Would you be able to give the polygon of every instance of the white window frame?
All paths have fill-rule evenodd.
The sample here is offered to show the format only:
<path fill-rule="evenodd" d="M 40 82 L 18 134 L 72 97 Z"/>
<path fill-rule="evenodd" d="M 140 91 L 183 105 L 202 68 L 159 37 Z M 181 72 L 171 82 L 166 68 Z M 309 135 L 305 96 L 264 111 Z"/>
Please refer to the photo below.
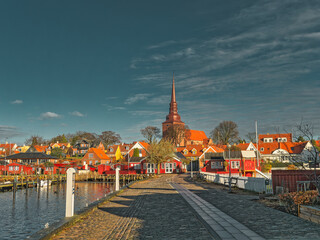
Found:
<path fill-rule="evenodd" d="M 240 167 L 240 161 L 231 161 L 231 168 L 234 169 L 239 169 Z"/>

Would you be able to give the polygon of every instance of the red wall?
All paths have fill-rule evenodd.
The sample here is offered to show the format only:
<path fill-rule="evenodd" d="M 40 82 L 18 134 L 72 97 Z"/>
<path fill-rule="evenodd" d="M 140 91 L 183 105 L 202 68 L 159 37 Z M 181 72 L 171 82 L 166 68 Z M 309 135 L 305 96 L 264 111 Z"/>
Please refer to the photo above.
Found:
<path fill-rule="evenodd" d="M 311 175 L 315 172 L 312 170 L 272 170 L 272 175 L 273 191 L 276 192 L 276 186 L 282 186 L 289 189 L 289 192 L 293 192 L 297 191 L 297 181 L 309 181 Z M 320 170 L 318 170 L 316 175 L 320 175 Z M 313 187 L 315 186 L 310 186 Z"/>

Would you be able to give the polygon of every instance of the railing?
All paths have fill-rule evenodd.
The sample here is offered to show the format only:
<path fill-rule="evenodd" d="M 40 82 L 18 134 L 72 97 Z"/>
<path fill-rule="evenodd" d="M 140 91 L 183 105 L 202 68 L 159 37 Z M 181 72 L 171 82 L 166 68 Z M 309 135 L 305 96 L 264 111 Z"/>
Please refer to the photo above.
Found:
<path fill-rule="evenodd" d="M 261 193 L 273 194 L 272 185 L 272 180 L 265 180 L 264 178 L 244 177 L 243 177 L 232 175 L 232 178 L 237 179 L 236 183 L 236 187 L 247 190 L 256 192 Z M 227 174 L 219 174 L 204 172 L 200 171 L 200 176 L 204 179 L 210 182 L 212 182 L 220 184 L 224 184 L 229 181 L 229 175 Z"/>

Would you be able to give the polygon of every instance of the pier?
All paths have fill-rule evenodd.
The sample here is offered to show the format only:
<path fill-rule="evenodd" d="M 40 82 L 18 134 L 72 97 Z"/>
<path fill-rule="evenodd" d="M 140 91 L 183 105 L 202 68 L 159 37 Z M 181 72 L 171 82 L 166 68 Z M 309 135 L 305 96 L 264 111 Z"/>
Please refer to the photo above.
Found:
<path fill-rule="evenodd" d="M 1 180 L 0 187 L 0 191 L 8 191 L 12 190 L 14 191 L 18 189 L 27 188 L 39 187 L 40 185 L 40 181 L 50 181 L 51 184 L 55 184 L 65 182 L 67 176 L 63 175 L 14 175 L 12 176 L 1 176 L 0 179 Z"/>
<path fill-rule="evenodd" d="M 277 210 L 266 207 L 255 201 L 256 195 L 245 195 L 231 194 L 216 187 L 211 183 L 199 183 L 191 181 L 188 175 L 162 175 L 135 183 L 128 188 L 104 203 L 87 215 L 81 217 L 72 225 L 53 235 L 48 235 L 46 239 L 177 239 L 250 239 L 254 240 L 271 239 L 320 239 L 320 229 L 318 225 Z"/>

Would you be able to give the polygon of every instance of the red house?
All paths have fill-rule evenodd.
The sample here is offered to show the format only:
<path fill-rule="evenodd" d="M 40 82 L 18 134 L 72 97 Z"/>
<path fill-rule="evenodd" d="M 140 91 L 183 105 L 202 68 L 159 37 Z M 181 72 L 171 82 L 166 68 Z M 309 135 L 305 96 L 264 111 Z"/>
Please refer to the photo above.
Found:
<path fill-rule="evenodd" d="M 240 176 L 254 177 L 256 173 L 256 169 L 261 170 L 261 161 L 257 162 L 256 153 L 253 151 L 230 151 L 230 157 L 229 156 L 229 152 L 226 151 L 221 153 L 209 153 L 205 154 L 205 165 L 201 170 L 205 172 L 211 172 L 219 174 L 228 174 L 230 169 L 232 174 L 236 174 Z"/>
<path fill-rule="evenodd" d="M 110 159 L 105 153 L 102 149 L 94 148 L 90 148 L 81 160 L 82 165 L 84 165 L 86 164 L 90 166 L 96 166 L 100 164 L 106 164 L 110 163 L 111 160 Z"/>

